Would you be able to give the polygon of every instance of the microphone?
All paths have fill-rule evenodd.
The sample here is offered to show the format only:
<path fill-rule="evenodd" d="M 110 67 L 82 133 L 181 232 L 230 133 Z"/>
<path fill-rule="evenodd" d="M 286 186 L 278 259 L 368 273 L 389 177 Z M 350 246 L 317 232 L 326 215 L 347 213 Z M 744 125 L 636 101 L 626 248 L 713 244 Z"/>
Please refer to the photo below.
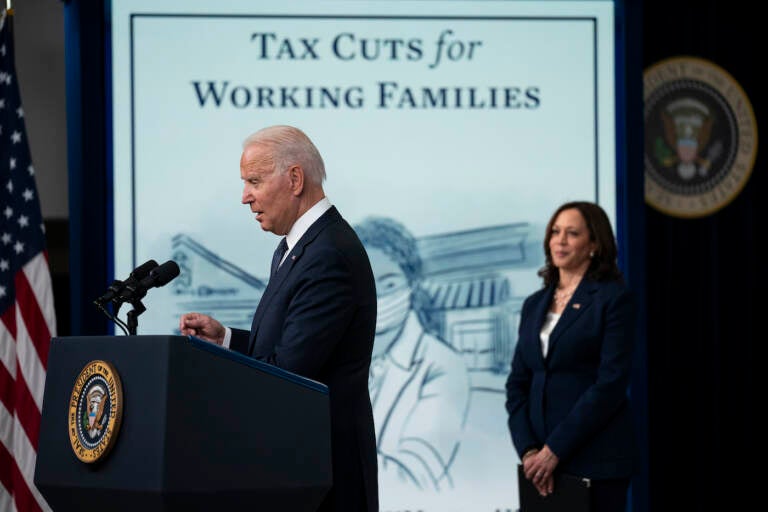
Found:
<path fill-rule="evenodd" d="M 107 292 L 94 301 L 97 305 L 102 306 L 108 302 L 116 299 L 124 288 L 128 286 L 134 286 L 149 275 L 152 270 L 159 266 L 155 260 L 151 259 L 133 270 L 125 281 L 118 280 L 114 280 L 107 290 Z"/>
<path fill-rule="evenodd" d="M 175 278 L 181 273 L 179 267 L 173 260 L 169 260 L 161 265 L 157 266 L 150 271 L 148 275 L 139 281 L 126 284 L 119 294 L 117 299 L 121 302 L 128 302 L 142 299 L 146 294 L 149 289 L 163 286 Z"/>

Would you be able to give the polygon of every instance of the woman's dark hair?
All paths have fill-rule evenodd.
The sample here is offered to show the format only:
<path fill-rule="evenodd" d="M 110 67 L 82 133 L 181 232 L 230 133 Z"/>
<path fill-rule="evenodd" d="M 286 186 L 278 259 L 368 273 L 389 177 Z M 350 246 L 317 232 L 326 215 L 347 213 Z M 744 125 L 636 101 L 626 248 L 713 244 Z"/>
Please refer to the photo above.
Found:
<path fill-rule="evenodd" d="M 545 265 L 539 270 L 538 275 L 543 278 L 545 287 L 557 283 L 559 279 L 558 269 L 553 265 L 549 243 L 552 236 L 553 225 L 559 214 L 564 210 L 573 209 L 578 210 L 585 221 L 589 233 L 590 241 L 595 243 L 596 247 L 585 275 L 587 279 L 598 281 L 623 281 L 623 275 L 618 267 L 617 260 L 618 252 L 614 234 L 608 217 L 603 209 L 595 203 L 584 201 L 574 201 L 562 204 L 553 214 L 547 224 L 543 244 L 545 256 Z"/>

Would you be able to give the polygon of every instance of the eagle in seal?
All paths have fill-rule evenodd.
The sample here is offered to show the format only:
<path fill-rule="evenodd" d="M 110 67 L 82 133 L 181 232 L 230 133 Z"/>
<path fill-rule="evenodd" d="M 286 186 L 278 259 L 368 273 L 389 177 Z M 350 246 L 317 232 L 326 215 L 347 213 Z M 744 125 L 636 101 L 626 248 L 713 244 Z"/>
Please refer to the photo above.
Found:
<path fill-rule="evenodd" d="M 105 412 L 105 398 L 106 392 L 103 387 L 96 385 L 87 393 L 86 402 L 88 404 L 87 415 L 87 427 L 88 433 L 92 438 L 96 437 L 103 428 L 102 419 Z"/>

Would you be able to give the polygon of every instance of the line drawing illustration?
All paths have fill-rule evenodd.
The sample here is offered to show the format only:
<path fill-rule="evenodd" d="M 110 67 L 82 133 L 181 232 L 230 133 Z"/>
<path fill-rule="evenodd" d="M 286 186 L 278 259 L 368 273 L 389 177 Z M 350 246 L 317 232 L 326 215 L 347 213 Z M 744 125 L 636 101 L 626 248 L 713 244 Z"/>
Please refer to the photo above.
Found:
<path fill-rule="evenodd" d="M 542 265 L 540 229 L 527 222 L 522 222 L 414 237 L 402 221 L 389 217 L 368 217 L 353 225 L 367 250 L 376 280 L 378 303 L 377 330 L 369 383 L 374 414 L 382 495 L 407 497 L 425 493 L 475 492 L 477 483 L 506 486 L 509 460 L 497 462 L 499 446 L 506 446 L 514 457 L 503 416 L 504 384 L 516 342 L 519 313 L 524 299 L 538 284 L 535 271 Z M 193 310 L 215 315 L 227 325 L 247 329 L 268 279 L 255 276 L 218 255 L 181 232 L 170 239 L 171 258 L 179 264 L 182 274 L 170 284 L 174 304 L 169 313 L 175 320 L 182 312 Z M 478 467 L 487 468 L 488 475 L 478 474 Z"/>

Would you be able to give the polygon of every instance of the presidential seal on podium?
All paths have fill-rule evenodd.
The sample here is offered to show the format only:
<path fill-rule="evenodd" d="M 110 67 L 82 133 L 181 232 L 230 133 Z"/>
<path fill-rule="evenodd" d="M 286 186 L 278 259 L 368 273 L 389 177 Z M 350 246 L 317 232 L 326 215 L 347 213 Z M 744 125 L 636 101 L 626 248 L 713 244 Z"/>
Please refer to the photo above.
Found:
<path fill-rule="evenodd" d="M 122 420 L 123 392 L 120 377 L 112 364 L 101 360 L 95 360 L 88 363 L 77 377 L 70 399 L 68 421 L 69 438 L 74 452 L 78 459 L 86 463 L 94 463 L 105 457 L 115 444 Z"/>

